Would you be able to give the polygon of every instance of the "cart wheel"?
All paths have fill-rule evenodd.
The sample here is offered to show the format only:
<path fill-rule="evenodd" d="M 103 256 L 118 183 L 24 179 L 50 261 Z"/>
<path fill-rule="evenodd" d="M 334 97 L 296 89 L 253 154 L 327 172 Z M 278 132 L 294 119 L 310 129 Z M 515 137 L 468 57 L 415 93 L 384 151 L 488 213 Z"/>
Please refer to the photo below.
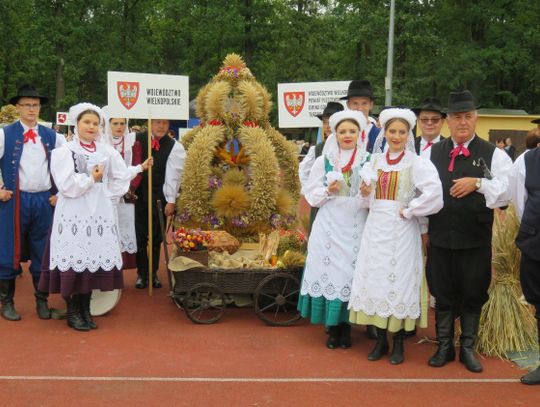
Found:
<path fill-rule="evenodd" d="M 182 310 L 184 309 L 184 305 L 183 296 L 173 291 L 170 293 L 170 297 L 172 301 L 176 306 L 178 309 Z"/>
<path fill-rule="evenodd" d="M 300 286 L 299 280 L 293 275 L 286 273 L 275 273 L 267 276 L 260 282 L 255 291 L 255 311 L 258 317 L 269 325 L 278 326 L 286 326 L 291 325 L 300 319 L 301 316 L 297 308 Z"/>
<path fill-rule="evenodd" d="M 200 324 L 211 324 L 219 320 L 223 315 L 225 307 L 225 300 L 224 295 L 217 285 L 206 283 L 198 283 L 191 287 L 186 294 L 183 305 L 186 315 L 192 322 Z"/>

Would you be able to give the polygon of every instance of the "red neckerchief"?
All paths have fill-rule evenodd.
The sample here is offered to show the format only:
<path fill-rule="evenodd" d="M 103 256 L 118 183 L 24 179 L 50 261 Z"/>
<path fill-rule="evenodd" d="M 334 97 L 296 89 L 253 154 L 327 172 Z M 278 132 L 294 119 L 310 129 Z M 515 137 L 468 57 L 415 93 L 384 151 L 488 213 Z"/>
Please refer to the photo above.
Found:
<path fill-rule="evenodd" d="M 466 158 L 470 156 L 470 152 L 467 147 L 466 147 L 462 144 L 458 144 L 455 148 L 451 150 L 450 155 L 451 160 L 450 161 L 448 169 L 449 172 L 453 172 L 454 168 L 455 159 L 460 155 L 460 153 L 464 155 L 465 159 Z"/>
<path fill-rule="evenodd" d="M 24 143 L 26 143 L 31 140 L 35 145 L 36 143 L 36 134 L 33 129 L 30 129 L 24 133 Z"/>
<path fill-rule="evenodd" d="M 357 147 L 356 146 L 351 157 L 349 161 L 346 166 L 343 167 L 341 171 L 343 172 L 341 173 L 345 173 L 351 170 L 352 166 L 354 162 L 355 156 L 357 151 Z"/>
<path fill-rule="evenodd" d="M 152 137 L 151 146 L 152 149 L 156 151 L 159 151 L 160 149 L 160 143 L 158 138 Z"/>

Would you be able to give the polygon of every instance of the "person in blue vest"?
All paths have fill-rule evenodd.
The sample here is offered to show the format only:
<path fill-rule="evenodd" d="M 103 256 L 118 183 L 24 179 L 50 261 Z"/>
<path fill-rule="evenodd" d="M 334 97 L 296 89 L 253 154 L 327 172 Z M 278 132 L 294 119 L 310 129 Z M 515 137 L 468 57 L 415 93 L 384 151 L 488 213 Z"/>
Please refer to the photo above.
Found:
<path fill-rule="evenodd" d="M 487 301 L 491 277 L 493 209 L 508 205 L 508 177 L 512 167 L 512 162 L 506 153 L 478 136 L 475 132 L 478 117 L 475 99 L 470 90 L 449 93 L 447 117 L 450 137 L 433 145 L 429 150 L 430 158 L 437 170 L 443 186 L 444 207 L 441 211 L 429 217 L 428 238 L 428 256 L 431 265 L 427 270 L 427 280 L 430 291 L 436 300 L 436 330 L 438 341 L 438 349 L 428 362 L 431 367 L 441 367 L 455 359 L 454 338 L 454 320 L 459 315 L 461 328 L 459 361 L 470 371 L 477 373 L 482 372 L 482 366 L 476 358 L 474 349 L 482 307 Z"/>
<path fill-rule="evenodd" d="M 6 320 L 17 321 L 21 318 L 14 305 L 15 279 L 22 271 L 21 262 L 29 259 L 31 263 L 29 268 L 35 290 L 36 308 L 39 318 L 48 320 L 51 316 L 48 304 L 48 293 L 38 290 L 42 258 L 52 220 L 55 198 L 51 193 L 51 179 L 49 169 L 51 151 L 64 143 L 64 137 L 50 129 L 38 124 L 41 105 L 48 103 L 48 98 L 40 95 L 33 86 L 25 85 L 18 90 L 18 94 L 10 99 L 10 103 L 16 106 L 20 119 L 12 124 L 0 129 L 0 166 L 3 177 L 4 185 L 0 191 L 0 223 L 3 229 L 0 235 L 0 292 L 1 314 Z"/>
<path fill-rule="evenodd" d="M 513 166 L 510 178 L 510 189 L 518 217 L 521 221 L 519 230 L 516 240 L 516 244 L 521 251 L 520 278 L 523 293 L 527 302 L 535 307 L 535 316 L 537 320 L 539 340 L 540 344 L 540 148 L 534 147 L 517 158 Z M 521 382 L 528 385 L 540 385 L 540 367 L 521 377 Z"/>
<path fill-rule="evenodd" d="M 353 80 L 349 85 L 347 95 L 339 99 L 342 100 L 346 100 L 346 104 L 348 109 L 362 112 L 368 121 L 368 125 L 363 136 L 368 138 L 367 150 L 370 154 L 373 153 L 373 148 L 380 130 L 376 124 L 376 120 L 368 115 L 374 106 L 374 97 L 372 85 L 368 80 Z"/>

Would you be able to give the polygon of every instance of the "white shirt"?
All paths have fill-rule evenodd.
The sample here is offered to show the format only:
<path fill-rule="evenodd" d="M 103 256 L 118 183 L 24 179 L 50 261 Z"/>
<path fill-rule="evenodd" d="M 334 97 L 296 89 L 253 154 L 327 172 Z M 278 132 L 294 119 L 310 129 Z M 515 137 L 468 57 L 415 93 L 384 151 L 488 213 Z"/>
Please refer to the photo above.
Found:
<path fill-rule="evenodd" d="M 419 155 L 429 159 L 430 155 L 427 151 L 431 148 L 431 144 L 430 146 L 426 148 L 426 145 L 427 147 L 429 141 L 427 140 L 422 136 L 420 140 L 420 151 Z M 439 135 L 432 140 L 431 139 L 431 143 L 434 144 L 440 141 L 441 139 L 441 135 Z"/>
<path fill-rule="evenodd" d="M 28 192 L 42 192 L 51 189 L 50 175 L 44 146 L 38 131 L 37 125 L 32 128 L 36 134 L 36 142 L 29 141 L 24 143 L 19 167 L 19 187 L 21 191 Z M 4 157 L 5 143 L 5 134 L 3 129 L 0 129 L 0 158 Z M 65 143 L 65 137 L 61 134 L 57 134 L 56 138 L 55 149 Z M 20 121 L 23 128 L 23 133 L 26 133 L 30 128 Z"/>
<path fill-rule="evenodd" d="M 481 187 L 476 191 L 484 195 L 487 207 L 492 209 L 508 205 L 509 201 L 509 193 L 508 195 L 509 182 L 508 178 L 512 168 L 512 161 L 508 155 L 501 149 L 495 148 L 492 158 L 490 171 L 493 177 L 492 179 L 482 178 L 481 183 Z M 425 158 L 430 158 L 431 148 L 430 148 L 426 150 Z M 468 148 L 470 143 L 476 135 L 462 145 Z M 453 139 L 454 148 L 459 145 Z M 460 152 L 460 156 L 464 153 Z"/>
<path fill-rule="evenodd" d="M 180 142 L 176 141 L 167 159 L 165 175 L 165 181 L 163 187 L 163 192 L 167 203 L 175 203 L 178 195 L 179 195 L 180 183 L 186 157 L 186 153 L 184 148 Z"/>
<path fill-rule="evenodd" d="M 526 203 L 528 197 L 527 190 L 525 187 L 526 169 L 524 157 L 529 150 L 527 150 L 517 158 L 512 167 L 509 177 L 509 197 L 514 203 L 516 214 L 521 221 Z"/>

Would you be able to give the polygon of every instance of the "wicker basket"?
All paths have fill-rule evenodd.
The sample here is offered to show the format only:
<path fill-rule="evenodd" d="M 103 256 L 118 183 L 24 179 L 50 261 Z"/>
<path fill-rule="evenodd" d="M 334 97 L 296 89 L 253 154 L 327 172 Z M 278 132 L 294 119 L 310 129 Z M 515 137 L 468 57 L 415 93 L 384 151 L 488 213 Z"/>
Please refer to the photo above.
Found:
<path fill-rule="evenodd" d="M 181 256 L 187 257 L 202 264 L 206 267 L 208 267 L 209 258 L 209 254 L 208 250 L 199 250 L 195 251 L 183 252 L 180 249 L 178 253 Z"/>

